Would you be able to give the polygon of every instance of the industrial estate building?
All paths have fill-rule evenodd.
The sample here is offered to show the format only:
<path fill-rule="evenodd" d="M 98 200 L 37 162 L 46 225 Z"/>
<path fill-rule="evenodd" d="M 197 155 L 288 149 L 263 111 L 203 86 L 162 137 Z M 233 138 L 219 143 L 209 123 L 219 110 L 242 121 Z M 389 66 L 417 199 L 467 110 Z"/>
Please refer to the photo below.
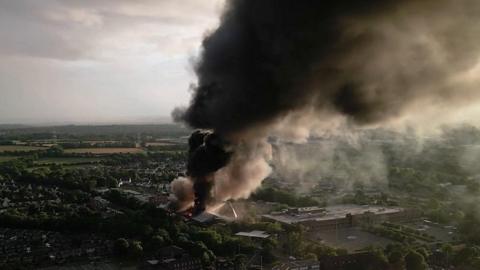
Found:
<path fill-rule="evenodd" d="M 312 230 L 325 230 L 343 228 L 356 226 L 362 224 L 374 224 L 386 221 L 393 222 L 397 222 L 410 221 L 420 217 L 419 213 L 415 211 L 397 207 L 372 206 L 366 205 L 336 205 L 323 208 L 317 207 L 292 208 L 284 211 L 267 214 L 262 216 L 265 220 L 279 222 L 285 224 L 297 224 L 302 225 Z"/>

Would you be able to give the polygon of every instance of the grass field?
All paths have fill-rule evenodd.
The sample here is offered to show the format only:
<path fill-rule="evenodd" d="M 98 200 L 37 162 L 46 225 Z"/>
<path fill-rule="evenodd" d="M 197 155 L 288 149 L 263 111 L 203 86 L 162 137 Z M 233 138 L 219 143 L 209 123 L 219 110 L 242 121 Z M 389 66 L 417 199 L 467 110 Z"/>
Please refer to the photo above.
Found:
<path fill-rule="evenodd" d="M 342 228 L 333 232 L 329 231 L 324 231 L 312 232 L 308 234 L 309 238 L 312 242 L 323 243 L 336 248 L 346 249 L 350 252 L 356 252 L 364 249 L 369 247 L 373 245 L 378 246 L 385 247 L 389 244 L 395 243 L 392 240 L 372 234 L 368 232 L 363 231 L 359 228 Z"/>
<path fill-rule="evenodd" d="M 100 155 L 113 154 L 117 154 L 115 153 L 122 154 L 128 154 L 143 153 L 144 151 L 143 149 L 139 148 L 75 148 L 73 149 L 65 149 L 64 152 L 67 153 L 76 153 L 83 154 L 88 153 Z"/>
<path fill-rule="evenodd" d="M 23 152 L 27 152 L 39 150 L 44 150 L 48 149 L 48 147 L 32 146 L 14 145 L 0 145 L 0 152 L 18 151 Z"/>
<path fill-rule="evenodd" d="M 66 157 L 64 158 L 42 158 L 34 162 L 37 165 L 61 164 L 64 165 L 77 164 L 93 162 L 99 162 L 103 159 L 94 157 L 90 158 L 70 158 Z"/>

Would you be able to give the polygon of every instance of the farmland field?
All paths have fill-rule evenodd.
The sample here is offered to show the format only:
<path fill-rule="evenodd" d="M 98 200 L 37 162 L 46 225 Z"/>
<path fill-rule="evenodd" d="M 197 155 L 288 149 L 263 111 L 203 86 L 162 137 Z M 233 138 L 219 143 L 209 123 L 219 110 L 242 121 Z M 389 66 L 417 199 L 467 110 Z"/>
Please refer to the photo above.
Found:
<path fill-rule="evenodd" d="M 0 152 L 7 152 L 14 151 L 27 152 L 41 150 L 45 150 L 49 148 L 47 147 L 33 146 L 15 145 L 0 145 Z"/>
<path fill-rule="evenodd" d="M 104 154 L 117 154 L 115 153 L 124 154 L 132 153 L 130 154 L 142 153 L 145 151 L 144 150 L 140 148 L 74 148 L 72 149 L 65 149 L 64 152 L 67 153 L 73 153 L 84 154 L 88 153 L 101 155 Z"/>

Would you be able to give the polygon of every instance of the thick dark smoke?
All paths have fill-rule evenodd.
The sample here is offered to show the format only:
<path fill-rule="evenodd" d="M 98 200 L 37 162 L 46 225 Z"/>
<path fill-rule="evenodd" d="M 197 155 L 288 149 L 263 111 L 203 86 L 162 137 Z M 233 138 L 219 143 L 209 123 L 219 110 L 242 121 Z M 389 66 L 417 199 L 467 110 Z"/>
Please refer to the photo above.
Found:
<path fill-rule="evenodd" d="M 174 110 L 173 117 L 195 128 L 210 129 L 228 138 L 235 150 L 230 163 L 208 163 L 210 155 L 207 150 L 195 147 L 189 163 L 189 171 L 193 177 L 198 169 L 202 177 L 210 174 L 217 185 L 217 178 L 224 177 L 225 181 L 218 180 L 232 189 L 236 180 L 259 183 L 258 178 L 263 177 L 268 170 L 263 165 L 246 174 L 242 172 L 254 160 L 264 163 L 270 149 L 261 142 L 271 126 L 306 109 L 316 118 L 328 115 L 342 116 L 355 125 L 380 123 L 402 116 L 414 113 L 425 106 L 435 104 L 461 105 L 478 97 L 479 77 L 469 75 L 478 62 L 480 49 L 480 3 L 476 0 L 366 0 L 362 1 L 332 0 L 227 0 L 225 10 L 218 28 L 204 39 L 202 53 L 195 67 L 198 81 L 194 88 L 191 102 L 187 108 Z M 226 197 L 247 196 L 258 184 L 248 185 L 248 191 L 237 196 L 230 193 Z M 213 151 L 213 155 L 224 155 L 222 151 Z M 257 132 L 262 135 L 251 136 Z M 210 173 L 219 169 L 219 173 Z"/>
<path fill-rule="evenodd" d="M 468 70 L 478 60 L 480 29 L 478 25 L 479 1 L 465 0 L 454 1 L 442 0 L 369 0 L 361 1 L 333 0 L 228 0 L 219 28 L 204 40 L 202 54 L 196 66 L 198 81 L 190 105 L 182 115 L 178 110 L 175 116 L 195 128 L 207 128 L 229 133 L 251 128 L 256 125 L 268 124 L 296 110 L 311 106 L 319 113 L 332 112 L 341 114 L 358 124 L 371 123 L 397 116 L 418 100 L 427 99 L 452 99 L 451 92 L 461 90 L 448 88 L 452 73 Z"/>
<path fill-rule="evenodd" d="M 231 154 L 225 150 L 226 143 L 223 140 L 218 134 L 207 131 L 196 130 L 189 138 L 189 157 L 187 169 L 187 175 L 193 183 L 194 199 L 194 210 L 193 214 L 198 214 L 204 211 L 211 195 L 211 191 L 213 184 L 213 176 L 212 174 L 227 164 Z"/>

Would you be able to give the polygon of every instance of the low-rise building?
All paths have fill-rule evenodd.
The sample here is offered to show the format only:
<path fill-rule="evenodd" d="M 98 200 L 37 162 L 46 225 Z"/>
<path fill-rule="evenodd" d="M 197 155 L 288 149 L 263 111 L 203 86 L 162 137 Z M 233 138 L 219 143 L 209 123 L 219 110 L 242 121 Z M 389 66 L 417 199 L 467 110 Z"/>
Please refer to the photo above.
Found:
<path fill-rule="evenodd" d="M 301 208 L 291 209 L 278 213 L 269 214 L 261 216 L 266 220 L 278 222 L 285 224 L 299 224 L 305 226 L 311 230 L 325 230 L 342 228 L 356 226 L 362 224 L 373 224 L 388 221 L 392 222 L 407 221 L 420 217 L 418 212 L 398 207 L 370 206 L 368 205 L 336 205 L 323 208 L 314 207 L 312 208 Z"/>

